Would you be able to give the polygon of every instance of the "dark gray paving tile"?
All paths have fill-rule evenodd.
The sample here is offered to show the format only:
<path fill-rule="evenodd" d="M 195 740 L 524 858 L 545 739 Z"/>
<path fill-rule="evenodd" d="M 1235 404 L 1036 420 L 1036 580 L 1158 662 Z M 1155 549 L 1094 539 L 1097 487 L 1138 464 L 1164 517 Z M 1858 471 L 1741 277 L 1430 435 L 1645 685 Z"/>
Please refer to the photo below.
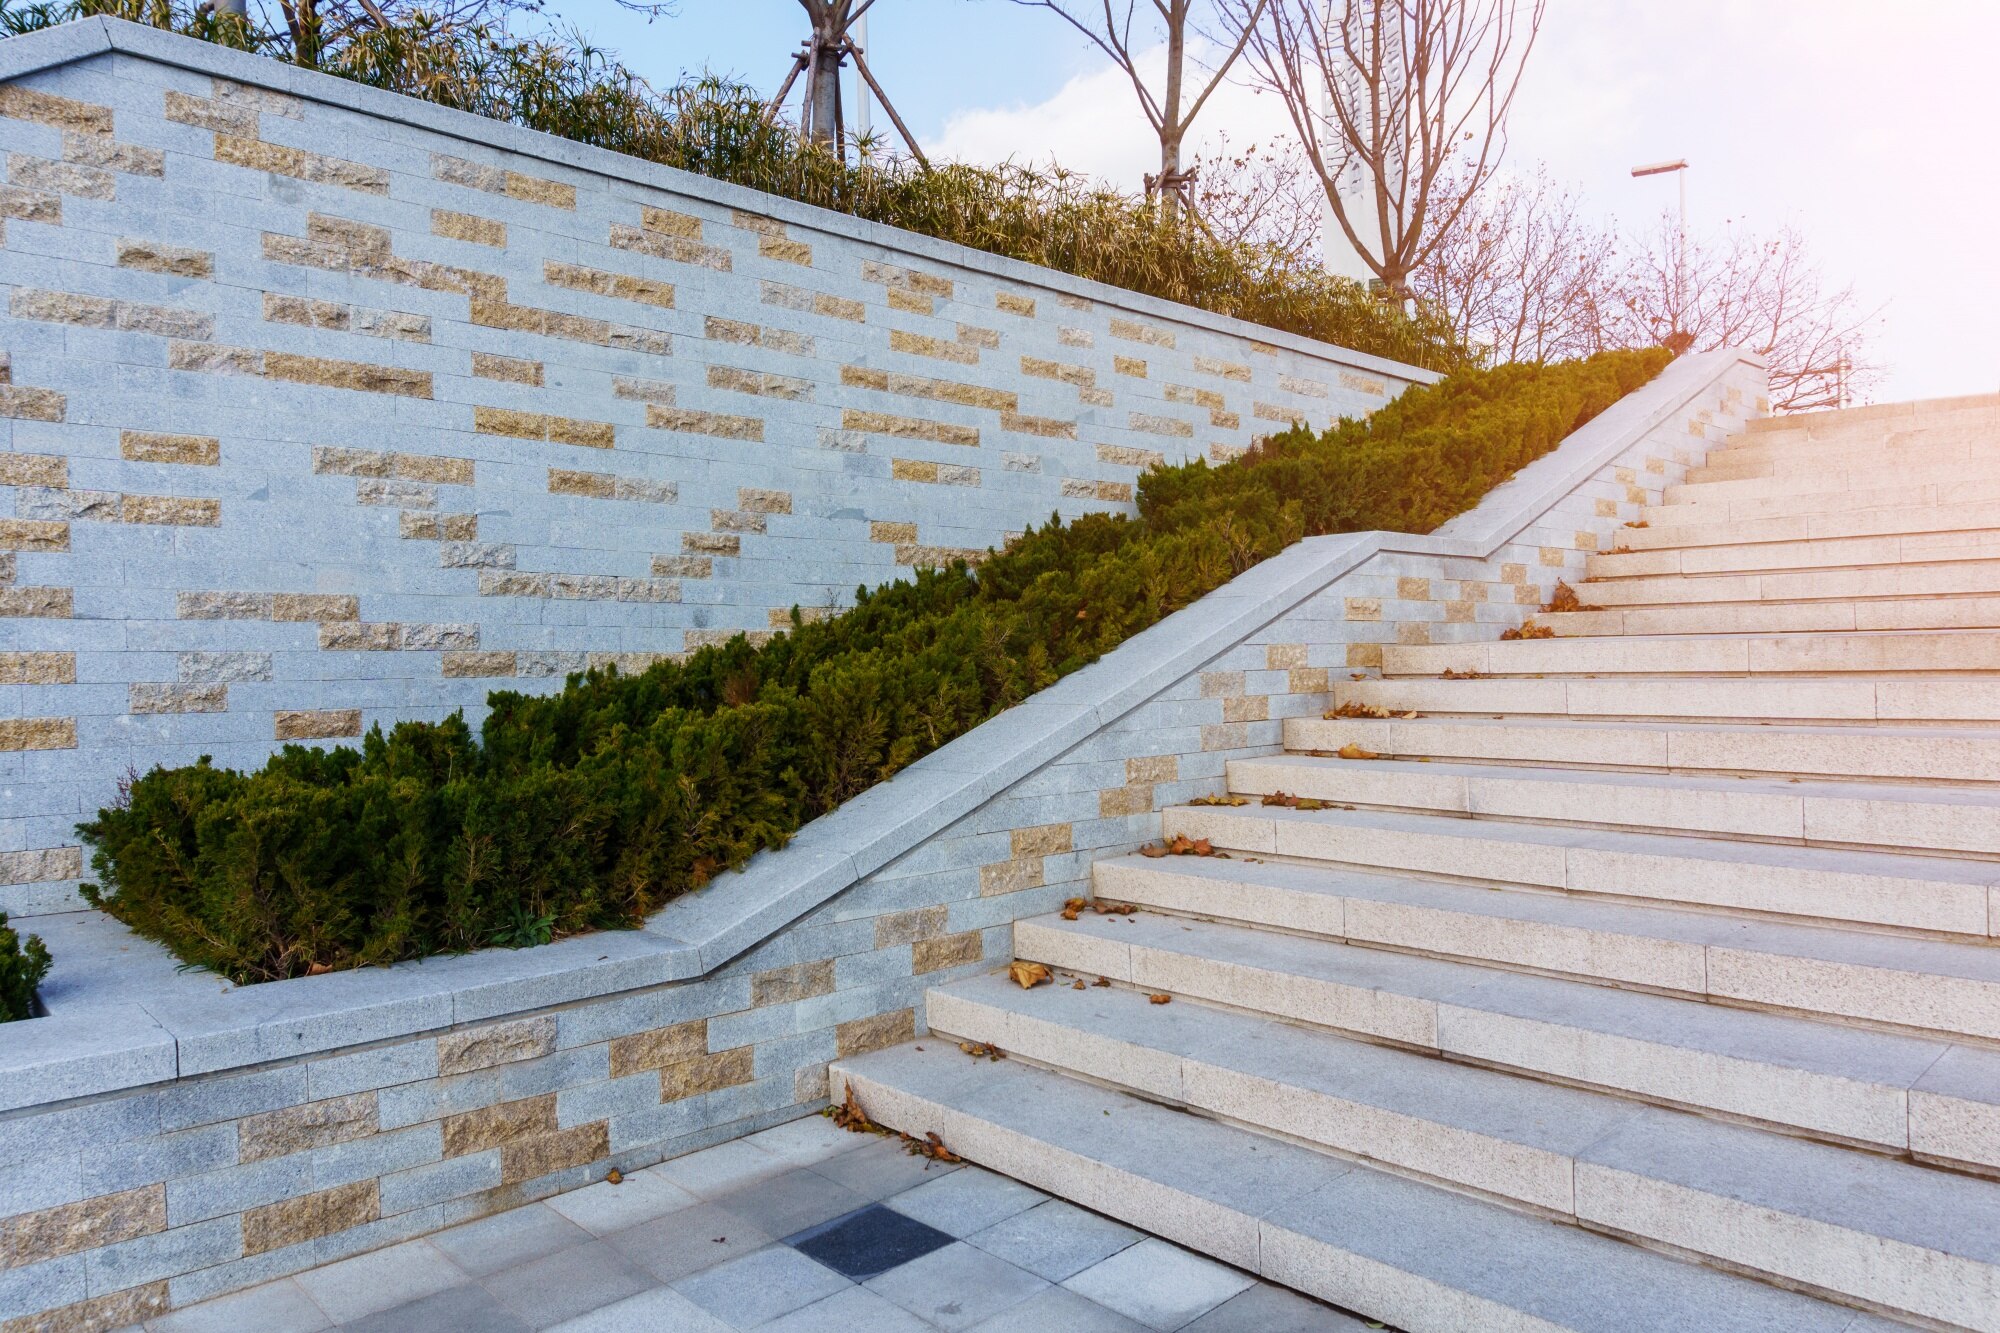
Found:
<path fill-rule="evenodd" d="M 868 1282 L 865 1286 L 948 1333 L 966 1329 L 1049 1288 L 1049 1283 L 984 1251 L 959 1242 L 905 1264 Z"/>
<path fill-rule="evenodd" d="M 741 1217 L 712 1204 L 701 1204 L 640 1224 L 605 1238 L 607 1242 L 658 1280 L 668 1283 L 773 1244 L 774 1238 Z"/>
<path fill-rule="evenodd" d="M 785 1238 L 787 1244 L 855 1282 L 865 1281 L 953 1242 L 951 1236 L 881 1204 L 870 1205 Z"/>
<path fill-rule="evenodd" d="M 747 1220 L 769 1235 L 784 1237 L 865 1206 L 870 1199 L 812 1170 L 801 1168 L 765 1179 L 716 1198 L 713 1202 Z"/>
<path fill-rule="evenodd" d="M 675 1282 L 674 1289 L 735 1328 L 750 1329 L 851 1286 L 847 1279 L 785 1245 L 772 1245 Z"/>
<path fill-rule="evenodd" d="M 969 1242 L 1051 1282 L 1059 1282 L 1144 1239 L 1144 1233 L 1062 1200 L 1052 1199 L 1007 1218 L 966 1238 Z"/>
<path fill-rule="evenodd" d="M 379 1312 L 342 1326 L 343 1333 L 472 1333 L 529 1333 L 533 1326 L 502 1306 L 490 1293 L 480 1286 L 470 1284 L 452 1288 Z"/>
<path fill-rule="evenodd" d="M 534 1328 L 546 1327 L 659 1285 L 652 1276 L 606 1242 L 591 1242 L 485 1278 L 485 1284 L 495 1297 Z"/>

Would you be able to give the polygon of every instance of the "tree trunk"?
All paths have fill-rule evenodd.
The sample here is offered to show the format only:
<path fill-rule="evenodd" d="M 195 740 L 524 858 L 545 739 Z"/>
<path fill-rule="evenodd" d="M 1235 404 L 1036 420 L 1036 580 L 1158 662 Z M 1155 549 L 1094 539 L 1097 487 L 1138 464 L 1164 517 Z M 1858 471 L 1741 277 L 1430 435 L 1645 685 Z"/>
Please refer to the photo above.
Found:
<path fill-rule="evenodd" d="M 840 58 L 836 46 L 837 34 L 821 31 L 811 86 L 812 101 L 810 117 L 812 138 L 815 142 L 836 147 L 837 108 L 840 96 Z"/>
<path fill-rule="evenodd" d="M 1180 185 L 1173 179 L 1180 171 L 1182 141 L 1186 128 L 1181 119 L 1182 92 L 1188 0 L 1177 0 L 1170 11 L 1168 23 L 1164 95 L 1160 104 L 1161 114 L 1159 133 L 1161 155 L 1160 200 L 1163 216 L 1171 221 L 1179 219 L 1182 200 Z"/>

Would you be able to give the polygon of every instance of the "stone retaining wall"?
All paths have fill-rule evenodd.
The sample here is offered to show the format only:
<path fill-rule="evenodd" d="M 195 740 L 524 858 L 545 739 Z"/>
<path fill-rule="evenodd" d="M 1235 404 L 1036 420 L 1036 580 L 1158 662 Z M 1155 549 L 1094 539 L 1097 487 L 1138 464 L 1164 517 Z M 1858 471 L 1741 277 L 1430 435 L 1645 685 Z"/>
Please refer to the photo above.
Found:
<path fill-rule="evenodd" d="M 1158 836 L 1160 807 L 1223 790 L 1226 761 L 1280 750 L 1282 718 L 1322 711 L 1335 672 L 1370 672 L 1383 644 L 1487 639 L 1526 617 L 1560 577 L 1580 578 L 1583 561 L 1762 406 L 1762 365 L 1726 352 L 1681 361 L 1432 537 L 1369 533 L 1306 540 L 805 829 L 790 847 L 663 909 L 644 931 L 232 990 L 158 966 L 156 979 L 118 986 L 145 968 L 144 947 L 59 940 L 51 1017 L 13 1025 L 0 1042 L 0 1330 L 106 1327 L 432 1230 L 806 1113 L 823 1103 L 828 1061 L 922 1035 L 924 988 L 1007 960 L 1012 922 L 1089 892 L 1089 863 Z"/>
<path fill-rule="evenodd" d="M 72 910 L 82 862 L 71 827 L 112 797 L 121 774 L 210 754 L 222 765 L 255 766 L 282 741 L 352 740 L 373 724 L 479 710 L 493 687 L 548 691 L 588 664 L 633 666 L 846 604 L 856 589 L 987 548 L 1051 514 L 1129 508 L 1137 475 L 1160 459 L 1224 458 L 1286 422 L 1365 414 L 1423 372 L 130 25 L 91 20 L 0 47 L 0 216 L 0 785 L 0 911 Z"/>

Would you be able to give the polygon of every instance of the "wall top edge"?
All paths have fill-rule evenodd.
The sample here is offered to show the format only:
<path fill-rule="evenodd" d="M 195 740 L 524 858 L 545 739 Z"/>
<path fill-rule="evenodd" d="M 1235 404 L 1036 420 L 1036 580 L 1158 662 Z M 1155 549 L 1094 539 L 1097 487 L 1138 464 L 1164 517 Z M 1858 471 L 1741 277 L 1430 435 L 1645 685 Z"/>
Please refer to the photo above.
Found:
<path fill-rule="evenodd" d="M 1024 286 L 1075 296 L 1194 328 L 1255 341 L 1337 365 L 1406 382 L 1431 383 L 1442 377 L 1437 372 L 991 253 L 496 120 L 119 19 L 91 17 L 0 41 L 0 83 L 109 53 L 122 54 L 289 95 L 605 178 L 760 214 L 845 239 L 899 251 Z"/>

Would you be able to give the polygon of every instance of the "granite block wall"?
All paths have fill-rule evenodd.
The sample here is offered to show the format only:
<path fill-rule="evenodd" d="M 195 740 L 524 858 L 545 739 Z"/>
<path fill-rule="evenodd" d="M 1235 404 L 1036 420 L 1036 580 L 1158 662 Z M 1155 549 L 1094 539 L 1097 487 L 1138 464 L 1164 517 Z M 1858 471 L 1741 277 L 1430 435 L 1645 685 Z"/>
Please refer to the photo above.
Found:
<path fill-rule="evenodd" d="M 627 668 L 845 605 L 855 590 L 995 545 L 1048 515 L 1130 508 L 1137 476 L 1159 460 L 1229 457 L 1271 428 L 1367 413 L 1421 372 L 252 59 L 134 28 L 124 47 L 14 74 L 0 94 L 0 911 L 71 911 L 82 860 L 71 826 L 111 798 L 126 771 L 196 758 L 252 767 L 284 741 L 352 741 L 372 724 L 479 711 L 489 689 L 554 690 L 568 672 L 611 661 Z"/>

